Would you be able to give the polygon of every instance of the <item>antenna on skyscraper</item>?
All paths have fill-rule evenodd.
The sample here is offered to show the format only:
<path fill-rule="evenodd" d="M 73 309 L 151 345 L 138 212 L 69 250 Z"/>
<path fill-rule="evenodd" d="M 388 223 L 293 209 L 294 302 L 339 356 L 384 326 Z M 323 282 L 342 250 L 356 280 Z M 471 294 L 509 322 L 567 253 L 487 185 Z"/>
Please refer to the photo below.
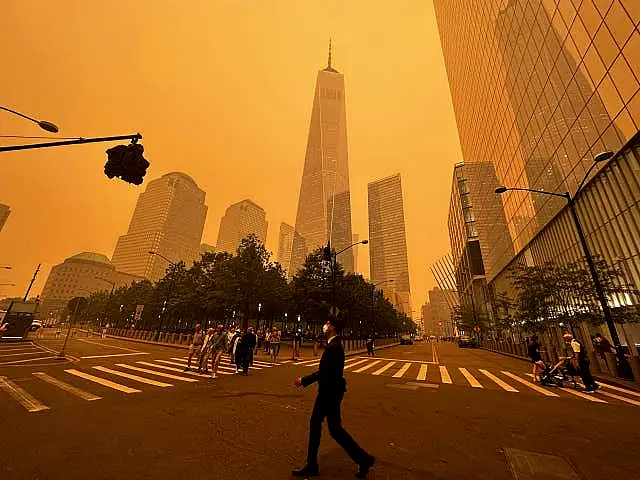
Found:
<path fill-rule="evenodd" d="M 332 42 L 330 37 L 329 41 L 328 60 L 328 67 L 326 68 L 331 69 L 332 67 Z"/>

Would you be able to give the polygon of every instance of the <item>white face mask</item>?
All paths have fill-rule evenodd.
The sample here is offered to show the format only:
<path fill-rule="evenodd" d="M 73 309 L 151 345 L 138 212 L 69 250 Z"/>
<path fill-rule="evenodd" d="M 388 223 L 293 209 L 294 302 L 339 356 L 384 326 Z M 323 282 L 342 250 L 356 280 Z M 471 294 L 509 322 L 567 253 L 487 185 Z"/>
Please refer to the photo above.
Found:
<path fill-rule="evenodd" d="M 325 323 L 323 326 L 322 330 L 324 331 L 322 332 L 326 334 L 328 331 L 328 324 Z"/>

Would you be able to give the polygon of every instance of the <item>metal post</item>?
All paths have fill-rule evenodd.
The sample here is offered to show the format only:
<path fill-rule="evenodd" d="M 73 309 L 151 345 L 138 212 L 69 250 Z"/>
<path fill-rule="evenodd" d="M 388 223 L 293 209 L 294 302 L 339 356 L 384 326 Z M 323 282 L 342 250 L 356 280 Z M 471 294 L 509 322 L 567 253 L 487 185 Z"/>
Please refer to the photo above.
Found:
<path fill-rule="evenodd" d="M 77 316 L 80 307 L 83 302 L 79 300 L 76 303 L 74 311 L 69 321 L 69 325 L 63 346 L 58 356 L 60 358 L 65 358 L 65 351 L 66 347 L 72 328 L 73 322 Z"/>
<path fill-rule="evenodd" d="M 58 146 L 63 146 L 79 144 L 116 141 L 128 139 L 134 141 L 142 139 L 142 135 L 138 134 L 106 137 L 84 138 L 80 138 L 73 140 L 53 142 L 49 142 L 34 144 L 20 145 L 16 145 L 0 147 L 0 152 L 12 151 L 30 149 L 44 148 Z"/>
<path fill-rule="evenodd" d="M 24 297 L 22 301 L 26 302 L 28 298 L 28 296 L 35 280 L 40 270 L 41 264 L 38 264 L 38 265 L 31 280 Z"/>
<path fill-rule="evenodd" d="M 333 257 L 332 276 L 332 314 L 336 316 L 336 280 L 337 258 L 337 253 L 334 253 Z"/>
<path fill-rule="evenodd" d="M 574 201 L 568 192 L 565 195 L 568 201 L 569 209 L 571 213 L 591 276 L 596 290 L 597 296 L 603 312 L 604 317 L 610 332 L 611 337 L 621 362 L 626 362 L 620 341 L 608 302 L 604 291 L 589 248 L 578 216 L 575 207 Z"/>
<path fill-rule="evenodd" d="M 372 298 L 371 296 L 372 304 L 372 312 L 371 317 L 372 323 L 371 330 L 370 334 L 371 333 L 372 335 L 375 330 L 375 285 L 373 285 L 372 290 Z"/>

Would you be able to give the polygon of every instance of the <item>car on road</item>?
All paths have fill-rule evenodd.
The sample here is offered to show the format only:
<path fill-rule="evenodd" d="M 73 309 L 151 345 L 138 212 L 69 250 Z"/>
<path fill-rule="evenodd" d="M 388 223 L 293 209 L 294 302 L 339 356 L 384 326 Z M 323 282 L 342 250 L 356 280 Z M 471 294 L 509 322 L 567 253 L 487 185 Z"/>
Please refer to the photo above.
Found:
<path fill-rule="evenodd" d="M 400 338 L 400 345 L 413 345 L 413 341 L 409 335 L 402 335 Z"/>
<path fill-rule="evenodd" d="M 476 343 L 474 339 L 473 339 L 469 336 L 463 335 L 458 338 L 458 346 L 461 348 L 467 347 L 472 348 L 476 348 Z"/>
<path fill-rule="evenodd" d="M 32 330 L 30 331 L 35 331 L 42 327 L 43 325 L 41 321 L 39 320 L 33 320 L 33 321 L 30 328 Z"/>

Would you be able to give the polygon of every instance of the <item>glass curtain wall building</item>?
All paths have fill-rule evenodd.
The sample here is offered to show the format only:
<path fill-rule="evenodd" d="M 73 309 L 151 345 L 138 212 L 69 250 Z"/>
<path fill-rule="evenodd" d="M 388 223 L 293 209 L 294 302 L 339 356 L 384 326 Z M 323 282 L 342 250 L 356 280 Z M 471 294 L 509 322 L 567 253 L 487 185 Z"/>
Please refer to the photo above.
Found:
<path fill-rule="evenodd" d="M 500 185 L 573 193 L 598 153 L 609 150 L 619 154 L 607 164 L 595 169 L 586 188 L 576 201 L 592 252 L 603 257 L 610 263 L 623 262 L 626 281 L 639 287 L 639 198 L 636 135 L 640 127 L 640 1 L 630 0 L 434 0 L 435 8 L 465 164 L 490 161 L 494 164 Z M 497 285 L 508 286 L 507 267 L 514 262 L 540 263 L 544 261 L 563 262 L 582 258 L 576 233 L 568 222 L 565 201 L 548 196 L 512 191 L 501 196 L 512 243 L 492 242 L 482 252 L 487 264 L 487 280 Z"/>

